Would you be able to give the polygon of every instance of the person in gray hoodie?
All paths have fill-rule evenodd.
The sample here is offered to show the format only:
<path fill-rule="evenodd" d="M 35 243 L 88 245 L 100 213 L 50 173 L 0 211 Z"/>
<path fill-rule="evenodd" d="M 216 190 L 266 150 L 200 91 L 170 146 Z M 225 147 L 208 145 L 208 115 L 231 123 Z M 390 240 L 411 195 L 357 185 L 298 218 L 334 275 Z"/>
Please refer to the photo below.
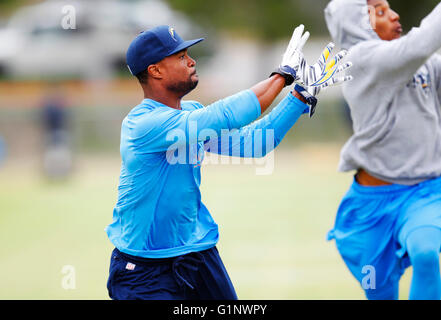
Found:
<path fill-rule="evenodd" d="M 328 240 L 335 239 L 337 248 L 350 271 L 360 283 L 368 299 L 399 299 L 399 281 L 406 268 L 412 265 L 413 269 L 409 299 L 441 299 L 441 283 L 439 259 L 441 243 L 441 57 L 435 53 L 441 48 L 441 3 L 418 26 L 403 36 L 399 14 L 394 11 L 386 0 L 332 0 L 325 10 L 326 23 L 333 39 L 341 48 L 349 50 L 347 58 L 353 62 L 352 74 L 354 79 L 343 86 L 343 94 L 350 108 L 354 132 L 342 149 L 339 171 L 355 171 L 354 181 L 339 205 L 334 227 L 328 234 Z"/>

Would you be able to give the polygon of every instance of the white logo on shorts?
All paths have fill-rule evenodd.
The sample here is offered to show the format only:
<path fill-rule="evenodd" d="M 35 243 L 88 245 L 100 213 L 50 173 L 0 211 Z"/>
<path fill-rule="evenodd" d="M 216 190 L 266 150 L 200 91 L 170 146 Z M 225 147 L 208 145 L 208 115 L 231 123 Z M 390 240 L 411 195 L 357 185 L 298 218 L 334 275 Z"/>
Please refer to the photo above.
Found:
<path fill-rule="evenodd" d="M 125 268 L 128 270 L 134 271 L 133 270 L 135 269 L 136 265 L 132 263 L 128 262 Z"/>

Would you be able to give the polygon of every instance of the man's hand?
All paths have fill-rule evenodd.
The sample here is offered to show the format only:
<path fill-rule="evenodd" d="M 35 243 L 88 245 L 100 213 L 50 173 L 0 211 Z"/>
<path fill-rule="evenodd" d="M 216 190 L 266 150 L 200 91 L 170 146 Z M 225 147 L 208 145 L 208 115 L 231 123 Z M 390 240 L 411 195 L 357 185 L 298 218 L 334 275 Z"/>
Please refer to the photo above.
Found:
<path fill-rule="evenodd" d="M 294 57 L 303 57 L 302 51 L 305 44 L 309 38 L 310 34 L 308 31 L 303 34 L 304 30 L 304 25 L 299 25 L 294 31 L 292 37 L 286 50 L 282 58 L 282 61 L 279 66 L 270 76 L 270 77 L 276 74 L 282 75 L 285 79 L 285 86 L 289 86 L 295 81 L 299 81 L 300 79 L 299 75 L 303 73 L 299 70 L 301 70 L 300 59 L 298 58 L 294 59 Z"/>
<path fill-rule="evenodd" d="M 347 51 L 343 50 L 336 54 L 334 58 L 329 60 L 332 51 L 335 46 L 333 43 L 329 43 L 324 49 L 317 62 L 313 65 L 308 65 L 302 51 L 305 44 L 310 36 L 309 32 L 304 32 L 304 25 L 300 25 L 294 31 L 288 46 L 282 58 L 282 61 L 277 70 L 270 75 L 279 74 L 285 78 L 285 86 L 290 85 L 294 82 L 296 83 L 295 92 L 301 95 L 306 103 L 310 105 L 310 118 L 314 114 L 317 102 L 317 96 L 321 90 L 327 87 L 343 83 L 343 82 L 352 80 L 352 76 L 339 76 L 339 73 L 351 67 L 353 63 L 349 62 L 339 65 L 343 58 L 347 55 Z"/>
<path fill-rule="evenodd" d="M 343 65 L 338 67 L 333 74 L 333 75 L 329 80 L 318 86 L 302 86 L 298 84 L 295 85 L 294 91 L 304 98 L 305 102 L 310 105 L 309 116 L 312 117 L 315 112 L 317 101 L 318 103 L 317 96 L 321 90 L 334 85 L 340 84 L 347 81 L 350 81 L 354 78 L 351 76 L 344 76 L 338 77 L 337 74 L 351 67 L 353 63 L 349 62 Z"/>
<path fill-rule="evenodd" d="M 308 87 L 308 91 L 315 96 L 319 93 L 321 88 L 323 88 L 350 80 L 353 77 L 337 77 L 337 74 L 351 67 L 352 63 L 350 61 L 340 66 L 340 61 L 347 55 L 347 51 L 345 50 L 340 51 L 332 60 L 328 61 L 332 51 L 335 45 L 333 43 L 329 43 L 324 49 L 319 59 L 314 65 L 305 67 L 303 70 L 304 74 L 297 83 L 302 86 Z M 305 61 L 303 57 L 301 58 Z"/>
<path fill-rule="evenodd" d="M 283 75 L 286 81 L 286 86 L 295 82 L 305 87 L 323 87 L 342 82 L 343 79 L 333 77 L 337 73 L 351 66 L 351 63 L 348 63 L 343 66 L 339 66 L 339 63 L 347 53 L 347 50 L 340 51 L 332 60 L 328 62 L 329 58 L 334 47 L 333 43 L 328 44 L 323 51 L 318 61 L 312 66 L 308 65 L 302 51 L 305 44 L 310 36 L 309 32 L 304 32 L 304 25 L 301 25 L 294 30 L 292 37 L 286 50 L 282 57 L 282 61 L 277 70 L 272 73 L 271 76 L 277 73 Z"/>
<path fill-rule="evenodd" d="M 315 65 L 309 67 L 310 69 L 310 76 L 308 80 L 314 82 L 310 85 L 302 85 L 296 84 L 294 90 L 307 100 L 307 104 L 310 104 L 309 116 L 312 117 L 315 112 L 317 101 L 317 96 L 321 90 L 331 86 L 340 84 L 344 82 L 352 80 L 353 76 L 340 76 L 339 73 L 353 66 L 351 62 L 344 63 L 343 65 L 338 65 L 341 60 L 347 53 L 346 51 L 342 51 L 338 54 L 330 61 L 328 61 L 333 48 L 334 48 L 334 44 L 330 43 L 324 49 L 318 61 Z"/>

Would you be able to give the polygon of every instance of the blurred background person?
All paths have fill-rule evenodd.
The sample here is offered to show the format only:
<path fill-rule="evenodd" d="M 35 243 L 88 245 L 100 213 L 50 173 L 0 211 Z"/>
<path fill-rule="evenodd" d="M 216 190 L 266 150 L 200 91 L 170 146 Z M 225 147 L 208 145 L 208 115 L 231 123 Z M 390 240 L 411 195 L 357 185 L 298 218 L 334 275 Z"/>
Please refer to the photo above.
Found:
<path fill-rule="evenodd" d="M 4 140 L 0 134 L 0 166 L 2 165 L 6 157 L 6 145 L 4 141 Z"/>
<path fill-rule="evenodd" d="M 72 146 L 70 128 L 70 114 L 67 109 L 65 96 L 59 86 L 53 85 L 44 99 L 41 108 L 41 115 L 42 125 L 44 132 L 44 140 L 43 167 L 45 175 L 49 178 L 54 179 L 59 179 L 66 178 L 71 174 L 73 163 Z"/>

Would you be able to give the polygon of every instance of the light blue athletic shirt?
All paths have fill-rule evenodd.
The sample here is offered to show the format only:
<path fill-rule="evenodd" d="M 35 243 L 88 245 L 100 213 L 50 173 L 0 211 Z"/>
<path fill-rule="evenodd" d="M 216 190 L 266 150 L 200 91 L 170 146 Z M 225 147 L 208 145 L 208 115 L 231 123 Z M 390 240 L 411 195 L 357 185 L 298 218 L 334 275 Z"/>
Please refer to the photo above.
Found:
<path fill-rule="evenodd" d="M 205 150 L 235 156 L 263 156 L 277 145 L 286 133 L 302 114 L 308 111 L 308 106 L 289 94 L 266 116 L 248 126 L 245 126 L 260 116 L 261 110 L 257 97 L 250 89 L 204 107 L 196 101 L 182 101 L 181 106 L 182 110 L 177 110 L 150 99 L 145 99 L 129 113 L 122 123 L 120 148 L 122 161 L 118 193 L 118 200 L 113 212 L 113 222 L 105 228 L 110 241 L 121 251 L 128 254 L 148 258 L 165 258 L 208 249 L 216 245 L 219 237 L 218 227 L 202 201 L 199 187 L 201 182 L 200 167 Z M 274 142 L 269 147 L 265 139 L 254 139 L 254 133 L 268 131 L 264 129 L 273 129 Z M 225 134 L 225 129 L 232 138 L 226 140 L 232 143 L 221 143 L 221 134 Z M 256 151 L 246 155 L 246 146 L 251 144 Z M 215 144 L 223 147 L 214 148 Z M 256 141 L 263 146 L 256 145 Z"/>

